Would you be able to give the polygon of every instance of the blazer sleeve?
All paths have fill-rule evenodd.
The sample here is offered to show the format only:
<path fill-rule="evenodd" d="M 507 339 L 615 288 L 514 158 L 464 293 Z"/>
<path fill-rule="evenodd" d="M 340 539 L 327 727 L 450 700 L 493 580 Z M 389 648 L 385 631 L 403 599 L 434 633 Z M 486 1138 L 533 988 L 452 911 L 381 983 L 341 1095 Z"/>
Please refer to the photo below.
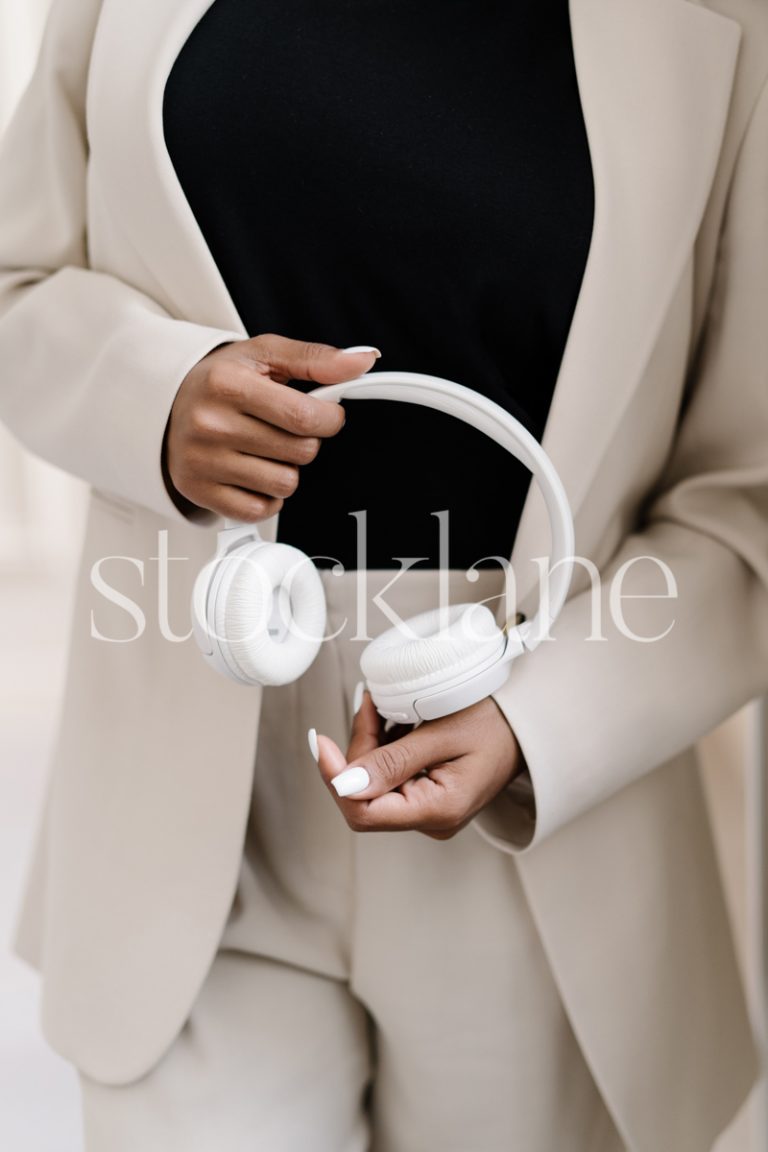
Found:
<path fill-rule="evenodd" d="M 642 524 L 625 541 L 600 577 L 605 642 L 590 641 L 590 591 L 572 596 L 553 630 L 553 638 L 514 665 L 509 681 L 493 696 L 517 735 L 529 770 L 475 819 L 476 830 L 501 849 L 517 852 L 531 849 L 563 825 L 678 754 L 745 703 L 768 690 L 768 86 L 760 95 L 743 139 L 728 196 L 708 314 L 692 381 L 663 479 L 647 502 Z M 650 636 L 661 632 L 659 604 L 664 603 L 675 623 L 666 638 L 642 644 L 622 635 L 610 622 L 609 582 L 624 564 L 640 555 L 663 559 L 677 579 L 677 600 L 626 602 L 626 619 L 636 633 Z M 647 598 L 661 593 L 659 568 L 639 562 L 630 569 L 624 593 Z"/>
<path fill-rule="evenodd" d="M 162 439 L 175 394 L 188 370 L 214 347 L 243 335 L 174 319 L 152 299 L 116 277 L 89 268 L 86 204 L 87 146 L 85 100 L 90 55 L 101 0 L 54 0 L 36 69 L 0 147 L 0 418 L 28 449 L 103 490 L 176 520 L 185 520 L 168 495 L 161 470 Z"/>

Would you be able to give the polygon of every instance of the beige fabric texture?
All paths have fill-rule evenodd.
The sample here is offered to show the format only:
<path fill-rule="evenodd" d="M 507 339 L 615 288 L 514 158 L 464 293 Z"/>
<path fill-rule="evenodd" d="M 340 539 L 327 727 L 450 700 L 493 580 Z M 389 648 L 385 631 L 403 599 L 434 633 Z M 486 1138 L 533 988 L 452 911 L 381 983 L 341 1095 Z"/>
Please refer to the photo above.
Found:
<path fill-rule="evenodd" d="M 578 552 L 608 576 L 635 553 L 655 553 L 672 566 L 680 588 L 675 629 L 663 644 L 584 643 L 587 602 L 579 580 L 551 643 L 520 663 L 497 699 L 521 739 L 532 781 L 529 793 L 498 800 L 475 825 L 497 850 L 516 853 L 520 878 L 573 1031 L 629 1148 L 697 1152 L 709 1146 L 749 1090 L 756 1062 L 692 747 L 702 734 L 766 686 L 768 671 L 767 433 L 768 293 L 768 9 L 749 0 L 570 0 L 576 65 L 595 178 L 597 212 L 589 258 L 544 438 L 574 508 Z M 37 70 L 0 152 L 0 416 L 29 448 L 91 482 L 93 490 L 72 627 L 70 672 L 47 807 L 20 927 L 19 950 L 43 971 L 43 1026 L 52 1044 L 94 1080 L 118 1085 L 140 1078 L 166 1053 L 186 1018 L 216 954 L 240 868 L 259 722 L 259 695 L 213 677 L 191 645 L 162 638 L 155 617 L 160 547 L 176 557 L 168 577 L 176 631 L 187 630 L 187 598 L 194 574 L 213 552 L 215 521 L 191 523 L 176 512 L 163 486 L 159 449 L 173 396 L 188 367 L 221 341 L 247 336 L 180 188 L 162 139 L 161 93 L 173 60 L 208 0 L 56 1 Z M 135 643 L 105 643 L 91 638 L 92 612 L 102 632 L 129 640 L 134 624 L 124 610 L 95 593 L 91 566 L 105 556 L 134 557 L 119 578 L 149 614 L 148 627 Z M 531 493 L 514 551 L 524 608 L 533 601 L 534 558 L 547 552 L 542 501 Z M 650 602 L 640 601 L 638 632 L 655 620 Z M 634 592 L 658 592 L 636 569 Z"/>
<path fill-rule="evenodd" d="M 295 685 L 265 689 L 246 849 L 238 887 L 220 950 L 180 1037 L 149 1075 L 127 1086 L 106 1086 L 81 1078 L 87 1152 L 163 1152 L 170 1147 L 202 1152 L 221 1146 L 232 1152 L 424 1152 L 435 1147 L 449 1152 L 507 1152 L 514 1147 L 530 1152 L 621 1152 L 624 1147 L 573 1035 L 511 857 L 497 852 L 468 828 L 446 844 L 416 835 L 358 837 L 348 829 L 317 772 L 305 736 L 311 726 L 343 743 L 348 735 L 362 640 L 355 640 L 357 577 L 322 574 L 329 608 L 328 631 L 339 638 L 324 645 L 314 665 Z M 438 603 L 437 573 L 408 573 L 385 601 L 403 619 Z M 500 576 L 491 570 L 470 586 L 462 573 L 451 574 L 448 593 L 453 603 L 495 596 Z M 392 572 L 369 573 L 367 601 L 391 580 Z M 368 634 L 377 635 L 390 621 L 371 604 Z"/>

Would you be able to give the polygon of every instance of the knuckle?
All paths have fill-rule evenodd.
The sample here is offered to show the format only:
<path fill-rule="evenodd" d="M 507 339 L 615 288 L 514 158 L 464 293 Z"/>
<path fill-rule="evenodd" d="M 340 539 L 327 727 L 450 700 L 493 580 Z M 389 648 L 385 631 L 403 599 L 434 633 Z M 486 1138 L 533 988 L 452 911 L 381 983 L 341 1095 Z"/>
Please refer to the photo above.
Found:
<path fill-rule="evenodd" d="M 313 437 L 306 437 L 297 441 L 296 448 L 297 464 L 307 464 L 314 460 L 318 453 L 320 448 L 320 442 L 319 438 Z"/>
<path fill-rule="evenodd" d="M 298 392 L 291 402 L 289 416 L 295 431 L 302 436 L 312 436 L 318 431 L 318 415 L 315 402 L 312 398 Z"/>
<path fill-rule="evenodd" d="M 232 364 L 228 362 L 213 362 L 209 368 L 208 377 L 208 388 L 211 393 L 219 398 L 229 399 L 240 395 L 241 387 L 238 373 L 234 370 Z"/>
<path fill-rule="evenodd" d="M 319 359 L 326 355 L 328 351 L 327 346 L 321 343 L 312 341 L 304 343 L 304 354 L 307 360 L 312 361 Z"/>
<path fill-rule="evenodd" d="M 281 497 L 287 497 L 293 494 L 297 489 L 299 481 L 298 469 L 287 467 L 282 471 L 278 485 L 279 491 L 275 494 Z"/>
<path fill-rule="evenodd" d="M 258 522 L 264 518 L 266 509 L 264 501 L 258 496 L 246 497 L 242 502 L 232 501 L 233 512 L 229 514 L 235 518 L 239 518 L 249 522 Z"/>
<path fill-rule="evenodd" d="M 222 495 L 213 494 L 206 503 L 206 506 L 219 515 L 223 517 L 234 518 L 245 521 L 246 517 L 242 515 L 242 509 L 237 507 L 235 502 Z"/>
<path fill-rule="evenodd" d="M 338 433 L 343 428 L 346 421 L 346 412 L 343 406 L 339 403 L 332 404 L 325 401 L 327 406 L 335 415 L 335 423 L 334 434 Z"/>
<path fill-rule="evenodd" d="M 210 451 L 207 446 L 200 444 L 196 444 L 191 446 L 186 455 L 185 462 L 185 468 L 193 481 L 196 477 L 207 478 L 211 472 Z"/>
<path fill-rule="evenodd" d="M 441 816 L 445 823 L 445 830 L 455 834 L 459 829 L 463 823 L 466 817 L 466 805 L 461 797 L 451 796 L 446 798 L 441 806 Z"/>
<path fill-rule="evenodd" d="M 219 420 L 211 408 L 205 405 L 198 405 L 193 410 L 190 416 L 189 427 L 193 438 L 200 440 L 207 440 L 216 438 L 221 432 Z"/>
<path fill-rule="evenodd" d="M 275 343 L 280 339 L 275 333 L 268 332 L 259 334 L 248 341 L 248 350 L 251 358 L 254 362 L 263 364 L 267 368 L 268 368 L 274 356 Z"/>
<path fill-rule="evenodd" d="M 376 757 L 376 762 L 379 772 L 386 782 L 400 782 L 407 773 L 412 758 L 405 745 L 396 743 L 391 745 L 386 745 L 377 750 Z"/>
<path fill-rule="evenodd" d="M 221 503 L 225 510 L 223 514 L 237 520 L 250 523 L 257 522 L 265 517 L 267 502 L 261 494 L 240 489 L 227 488 L 222 494 Z"/>
<path fill-rule="evenodd" d="M 231 518 L 247 521 L 247 517 L 245 509 L 234 499 L 227 497 L 223 497 L 217 500 L 216 509 L 220 515 Z"/>

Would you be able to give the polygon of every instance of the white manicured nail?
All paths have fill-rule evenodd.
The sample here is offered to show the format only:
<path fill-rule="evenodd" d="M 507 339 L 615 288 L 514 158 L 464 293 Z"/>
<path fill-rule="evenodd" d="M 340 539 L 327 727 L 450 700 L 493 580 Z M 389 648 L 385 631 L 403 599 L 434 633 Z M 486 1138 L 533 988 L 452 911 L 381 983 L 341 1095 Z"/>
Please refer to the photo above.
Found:
<path fill-rule="evenodd" d="M 342 353 L 346 354 L 369 353 L 375 353 L 376 358 L 381 358 L 381 353 L 379 349 L 373 346 L 365 346 L 361 345 L 359 346 L 352 346 L 342 349 Z"/>
<path fill-rule="evenodd" d="M 356 686 L 353 698 L 353 714 L 357 714 L 361 706 L 365 689 L 365 681 L 361 681 Z"/>
<path fill-rule="evenodd" d="M 318 762 L 319 758 L 319 752 L 317 732 L 313 727 L 308 730 L 308 742 L 310 751 L 315 761 Z"/>
<path fill-rule="evenodd" d="M 340 798 L 358 794 L 370 786 L 370 778 L 366 768 L 355 766 L 345 770 L 332 779 L 331 783 Z"/>

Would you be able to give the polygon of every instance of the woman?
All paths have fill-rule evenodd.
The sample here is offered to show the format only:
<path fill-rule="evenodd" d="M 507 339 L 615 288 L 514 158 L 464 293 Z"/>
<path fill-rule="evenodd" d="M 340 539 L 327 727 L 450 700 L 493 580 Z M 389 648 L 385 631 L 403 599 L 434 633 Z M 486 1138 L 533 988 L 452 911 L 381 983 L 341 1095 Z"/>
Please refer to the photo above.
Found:
<path fill-rule="evenodd" d="M 767 686 L 768 614 L 766 342 L 768 291 L 768 14 L 747 0 L 558 0 L 550 5 L 261 5 L 207 0 L 55 0 L 37 72 L 5 141 L 0 174 L 2 417 L 31 448 L 92 484 L 56 768 L 19 934 L 19 950 L 44 972 L 43 1021 L 48 1040 L 80 1069 L 88 1152 L 128 1149 L 497 1150 L 707 1150 L 747 1095 L 757 1067 L 692 746 L 705 731 Z M 363 567 L 369 632 L 435 603 L 442 566 L 454 600 L 497 595 L 499 570 L 491 565 L 468 591 L 464 568 L 513 549 L 523 610 L 536 605 L 534 557 L 547 554 L 546 520 L 517 471 L 463 429 L 384 405 L 348 409 L 299 396 L 300 382 L 345 381 L 375 367 L 379 347 L 388 366 L 439 373 L 493 394 L 532 426 L 559 469 L 575 514 L 580 571 L 552 641 L 523 659 L 493 699 L 385 744 L 369 698 L 355 693 L 361 640 L 343 629 Z M 190 582 L 212 553 L 221 515 L 265 522 L 265 532 L 343 561 L 345 576 L 323 569 L 334 639 L 297 686 L 248 692 L 210 674 L 184 633 Z M 454 533 L 444 553 L 431 514 L 447 508 Z M 594 570 L 607 628 L 595 634 Z M 357 552 L 363 509 L 370 551 Z"/>

